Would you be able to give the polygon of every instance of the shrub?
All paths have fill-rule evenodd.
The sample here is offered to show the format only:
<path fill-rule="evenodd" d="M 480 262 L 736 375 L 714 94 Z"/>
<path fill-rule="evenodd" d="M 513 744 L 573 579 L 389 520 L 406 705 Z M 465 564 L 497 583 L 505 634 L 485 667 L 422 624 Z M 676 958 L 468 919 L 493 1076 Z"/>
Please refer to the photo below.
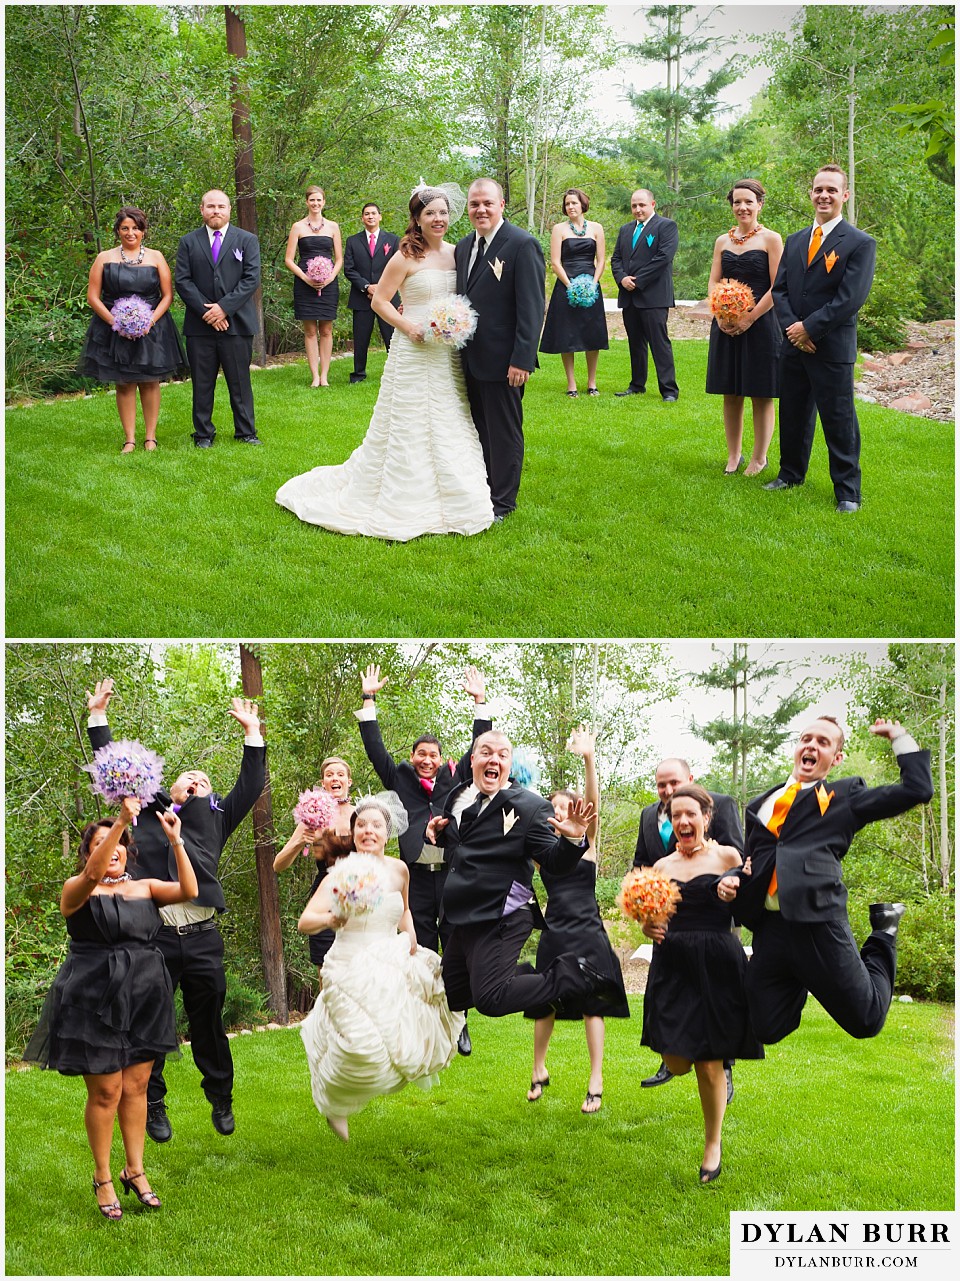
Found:
<path fill-rule="evenodd" d="M 906 320 L 919 316 L 923 308 L 916 266 L 893 255 L 882 242 L 878 247 L 877 269 L 870 294 L 859 314 L 858 327 L 858 342 L 861 350 L 878 351 L 898 350 L 906 341 Z"/>

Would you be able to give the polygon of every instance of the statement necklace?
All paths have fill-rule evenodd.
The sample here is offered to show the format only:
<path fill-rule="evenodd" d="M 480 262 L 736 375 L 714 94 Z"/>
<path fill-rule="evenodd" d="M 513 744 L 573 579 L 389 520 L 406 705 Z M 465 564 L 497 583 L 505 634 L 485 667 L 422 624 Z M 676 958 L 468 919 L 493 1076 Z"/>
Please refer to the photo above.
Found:
<path fill-rule="evenodd" d="M 741 245 L 764 229 L 763 225 L 758 223 L 756 227 L 745 235 L 741 237 L 736 234 L 737 227 L 731 228 L 728 234 L 730 239 L 736 244 Z"/>
<path fill-rule="evenodd" d="M 305 220 L 310 231 L 311 231 L 315 234 L 321 233 L 325 225 L 325 220 L 323 216 L 321 216 L 321 222 L 319 226 L 315 226 L 310 222 L 309 217 Z"/>
<path fill-rule="evenodd" d="M 121 261 L 128 265 L 139 265 L 143 263 L 145 251 L 142 241 L 139 252 L 136 258 L 128 258 L 125 253 L 122 246 L 120 246 L 120 253 Z"/>
<path fill-rule="evenodd" d="M 106 885 L 116 885 L 133 879 L 130 873 L 125 872 L 125 873 L 117 877 L 106 876 L 102 877 L 100 883 Z"/>
<path fill-rule="evenodd" d="M 706 848 L 706 842 L 702 842 L 688 851 L 683 849 L 678 842 L 677 851 L 684 859 L 690 859 Z"/>
<path fill-rule="evenodd" d="M 579 237 L 584 237 L 587 233 L 587 222 L 585 218 L 582 230 L 578 230 L 574 223 L 568 219 L 568 224 L 573 235 Z"/>

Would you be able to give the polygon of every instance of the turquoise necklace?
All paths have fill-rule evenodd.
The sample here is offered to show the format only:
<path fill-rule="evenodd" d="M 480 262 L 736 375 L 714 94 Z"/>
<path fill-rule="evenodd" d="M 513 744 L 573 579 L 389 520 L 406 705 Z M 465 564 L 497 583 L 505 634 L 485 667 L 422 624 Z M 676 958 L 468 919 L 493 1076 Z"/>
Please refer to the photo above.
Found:
<path fill-rule="evenodd" d="M 584 237 L 587 233 L 587 223 L 586 218 L 582 230 L 578 230 L 572 221 L 568 220 L 568 225 L 570 228 L 573 235 L 577 237 Z"/>

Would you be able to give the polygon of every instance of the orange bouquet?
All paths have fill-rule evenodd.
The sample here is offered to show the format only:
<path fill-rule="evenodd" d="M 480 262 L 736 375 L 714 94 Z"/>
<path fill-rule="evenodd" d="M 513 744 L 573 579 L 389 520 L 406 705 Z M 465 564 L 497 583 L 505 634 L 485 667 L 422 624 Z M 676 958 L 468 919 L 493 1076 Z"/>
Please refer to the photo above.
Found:
<path fill-rule="evenodd" d="M 745 313 L 755 306 L 756 300 L 750 287 L 741 281 L 723 278 L 710 290 L 709 301 L 711 312 L 720 321 L 735 322 Z"/>
<path fill-rule="evenodd" d="M 625 915 L 641 923 L 663 925 L 675 912 L 681 897 L 679 888 L 668 876 L 651 868 L 633 868 L 624 877 L 617 903 Z"/>

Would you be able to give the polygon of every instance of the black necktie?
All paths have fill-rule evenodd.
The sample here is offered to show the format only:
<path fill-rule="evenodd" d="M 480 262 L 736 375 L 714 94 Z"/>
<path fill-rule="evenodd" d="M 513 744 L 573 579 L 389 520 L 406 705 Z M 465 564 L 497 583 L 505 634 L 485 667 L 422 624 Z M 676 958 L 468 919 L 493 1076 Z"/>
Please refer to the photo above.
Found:
<path fill-rule="evenodd" d="M 464 809 L 460 817 L 458 824 L 458 828 L 461 840 L 465 839 L 474 822 L 480 815 L 484 795 L 479 793 L 473 803 Z"/>
<path fill-rule="evenodd" d="M 477 254 L 472 268 L 470 272 L 470 280 L 474 277 L 478 271 L 484 259 L 486 248 L 486 242 L 485 237 L 478 237 Z"/>

